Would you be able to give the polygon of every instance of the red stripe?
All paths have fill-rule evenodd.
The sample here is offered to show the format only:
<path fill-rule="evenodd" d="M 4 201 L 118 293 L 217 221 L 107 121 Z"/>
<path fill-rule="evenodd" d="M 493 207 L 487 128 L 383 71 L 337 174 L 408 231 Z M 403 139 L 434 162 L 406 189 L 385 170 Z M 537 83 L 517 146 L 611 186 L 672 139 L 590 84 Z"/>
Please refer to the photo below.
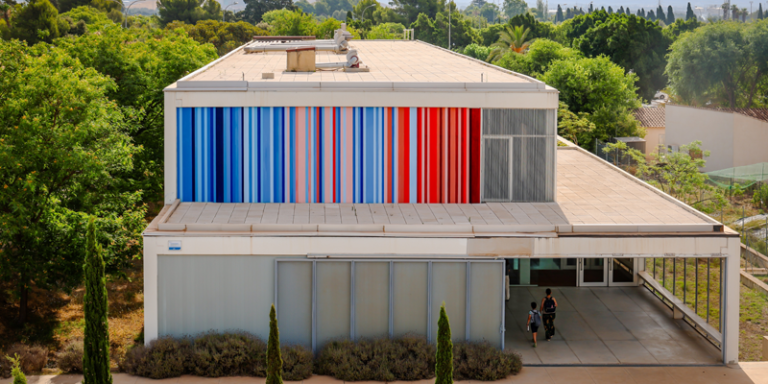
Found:
<path fill-rule="evenodd" d="M 480 157 L 481 139 L 481 109 L 470 109 L 470 154 L 469 152 L 470 159 L 470 203 L 481 203 L 480 188 L 480 167 L 481 161 Z"/>

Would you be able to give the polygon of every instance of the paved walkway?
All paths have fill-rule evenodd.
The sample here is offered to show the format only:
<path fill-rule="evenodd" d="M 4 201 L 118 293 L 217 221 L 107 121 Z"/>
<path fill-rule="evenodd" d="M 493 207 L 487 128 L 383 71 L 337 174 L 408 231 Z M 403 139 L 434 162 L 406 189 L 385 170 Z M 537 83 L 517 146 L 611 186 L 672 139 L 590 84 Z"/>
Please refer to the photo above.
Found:
<path fill-rule="evenodd" d="M 597 367 L 524 367 L 520 374 L 493 383 L 536 384 L 663 384 L 667 383 L 684 384 L 768 384 L 768 362 L 763 363 L 743 363 L 733 367 Z M 238 377 L 218 378 L 203 378 L 191 376 L 162 380 L 152 380 L 121 374 L 114 374 L 114 384 L 182 383 L 187 384 L 265 384 L 265 378 Z M 28 384 L 79 384 L 83 377 L 79 375 L 62 375 L 58 376 L 28 376 Z M 342 382 L 326 376 L 314 376 L 300 384 L 341 384 Z M 398 384 L 434 384 L 434 379 L 415 382 L 398 382 Z M 0 384 L 11 384 L 11 379 L 0 379 Z M 456 384 L 470 384 L 469 380 Z M 355 384 L 375 384 L 370 382 L 359 383 Z"/>
<path fill-rule="evenodd" d="M 524 365 L 566 365 L 575 364 L 616 365 L 710 365 L 722 363 L 721 352 L 681 320 L 673 320 L 671 310 L 665 306 L 646 289 L 641 287 L 561 287 L 553 290 L 553 295 L 557 300 L 556 335 L 550 342 L 546 342 L 543 327 L 538 330 L 538 348 L 532 348 L 531 335 L 526 329 L 527 316 L 532 300 L 539 305 L 547 287 L 516 287 L 511 289 L 511 298 L 506 304 L 506 322 L 505 347 L 521 354 Z"/>

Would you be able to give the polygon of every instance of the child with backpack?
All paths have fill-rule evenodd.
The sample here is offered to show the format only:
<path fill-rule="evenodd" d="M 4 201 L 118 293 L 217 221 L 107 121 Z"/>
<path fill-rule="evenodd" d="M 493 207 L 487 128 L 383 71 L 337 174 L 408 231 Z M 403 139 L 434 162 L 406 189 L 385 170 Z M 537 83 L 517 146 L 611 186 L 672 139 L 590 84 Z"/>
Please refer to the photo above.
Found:
<path fill-rule="evenodd" d="M 555 327 L 554 322 L 556 315 L 557 301 L 552 295 L 551 289 L 547 288 L 546 291 L 546 297 L 542 301 L 541 305 L 543 322 L 546 333 L 546 340 L 550 341 L 555 334 Z"/>
<path fill-rule="evenodd" d="M 532 332 L 533 340 L 533 347 L 535 348 L 537 345 L 537 332 L 542 323 L 541 314 L 536 309 L 537 305 L 534 301 L 531 304 L 531 311 L 529 311 L 527 322 L 528 331 Z"/>

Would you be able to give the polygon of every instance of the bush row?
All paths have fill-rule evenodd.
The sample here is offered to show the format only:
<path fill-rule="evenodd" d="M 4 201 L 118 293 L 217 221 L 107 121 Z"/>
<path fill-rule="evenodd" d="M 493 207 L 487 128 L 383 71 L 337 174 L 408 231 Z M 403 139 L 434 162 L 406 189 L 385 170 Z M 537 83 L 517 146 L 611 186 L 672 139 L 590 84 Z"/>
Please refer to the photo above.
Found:
<path fill-rule="evenodd" d="M 14 344 L 4 351 L 0 351 L 0 378 L 10 378 L 12 367 L 10 361 L 4 356 L 12 356 L 19 355 L 20 359 L 20 367 L 23 372 L 41 372 L 47 363 L 48 357 L 48 351 L 45 347 L 37 345 L 28 346 L 21 344 Z"/>
<path fill-rule="evenodd" d="M 435 346 L 420 336 L 407 335 L 397 339 L 365 339 L 355 342 L 347 340 L 332 341 L 325 345 L 314 359 L 312 351 L 302 346 L 281 346 L 283 362 L 283 380 L 295 381 L 305 379 L 314 374 L 328 375 L 343 381 L 383 381 L 431 379 L 435 377 Z M 254 336 L 244 333 L 206 333 L 194 339 L 190 338 L 177 339 L 164 338 L 153 341 L 147 347 L 140 345 L 129 350 L 121 364 L 122 370 L 133 375 L 158 379 L 176 377 L 186 374 L 209 377 L 236 376 L 253 376 L 264 377 L 266 373 L 266 343 Z M 454 380 L 498 380 L 519 372 L 522 366 L 520 356 L 511 352 L 501 351 L 487 343 L 457 342 L 454 346 Z"/>
<path fill-rule="evenodd" d="M 266 343 L 254 336 L 246 333 L 205 333 L 194 339 L 190 338 L 177 339 L 163 338 L 152 341 L 149 346 L 138 345 L 129 350 L 121 364 L 121 370 L 133 375 L 157 379 L 176 377 L 186 374 L 208 377 L 237 376 L 249 376 L 266 377 Z M 313 359 L 312 351 L 302 346 L 281 346 L 281 352 L 283 360 L 283 379 L 291 381 L 303 380 L 311 376 Z"/>

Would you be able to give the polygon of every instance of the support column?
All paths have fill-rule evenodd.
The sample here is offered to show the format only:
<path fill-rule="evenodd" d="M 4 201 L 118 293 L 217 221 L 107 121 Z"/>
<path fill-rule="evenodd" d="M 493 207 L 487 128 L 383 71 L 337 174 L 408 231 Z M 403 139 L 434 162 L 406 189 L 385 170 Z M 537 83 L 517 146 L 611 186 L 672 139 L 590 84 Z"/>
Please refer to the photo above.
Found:
<path fill-rule="evenodd" d="M 144 337 L 145 345 L 149 345 L 150 342 L 158 338 L 159 328 L 158 295 L 158 263 L 157 250 L 159 241 L 167 241 L 167 238 L 153 237 L 144 237 L 143 265 L 144 273 Z"/>
<path fill-rule="evenodd" d="M 530 285 L 530 258 L 519 258 L 520 272 L 520 280 L 519 285 Z"/>
<path fill-rule="evenodd" d="M 739 319 L 740 297 L 740 239 L 737 237 L 732 237 L 728 239 L 727 255 L 723 264 L 725 269 L 725 285 L 724 300 L 721 300 L 721 309 L 725 307 L 721 321 L 724 321 L 723 334 L 725 341 L 723 347 L 724 363 L 729 364 L 734 364 L 738 363 L 739 348 Z"/>

